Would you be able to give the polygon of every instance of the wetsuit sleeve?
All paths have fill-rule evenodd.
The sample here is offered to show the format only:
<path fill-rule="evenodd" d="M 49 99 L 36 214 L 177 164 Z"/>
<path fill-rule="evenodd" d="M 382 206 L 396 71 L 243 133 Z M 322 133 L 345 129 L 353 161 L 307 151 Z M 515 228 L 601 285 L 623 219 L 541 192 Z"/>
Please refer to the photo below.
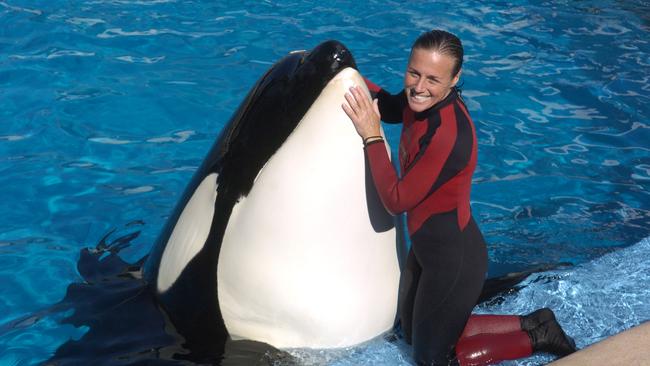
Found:
<path fill-rule="evenodd" d="M 406 97 L 404 91 L 400 92 L 399 94 L 393 95 L 389 93 L 366 78 L 364 76 L 364 80 L 373 98 L 377 98 L 382 121 L 386 123 L 402 123 L 402 113 L 407 103 Z"/>
<path fill-rule="evenodd" d="M 365 148 L 374 182 L 382 202 L 387 210 L 393 214 L 398 214 L 412 209 L 430 193 L 454 147 L 457 139 L 457 126 L 453 108 L 445 108 L 440 111 L 442 121 L 422 155 L 400 180 L 390 160 L 385 147 L 383 143 L 370 143 Z"/>

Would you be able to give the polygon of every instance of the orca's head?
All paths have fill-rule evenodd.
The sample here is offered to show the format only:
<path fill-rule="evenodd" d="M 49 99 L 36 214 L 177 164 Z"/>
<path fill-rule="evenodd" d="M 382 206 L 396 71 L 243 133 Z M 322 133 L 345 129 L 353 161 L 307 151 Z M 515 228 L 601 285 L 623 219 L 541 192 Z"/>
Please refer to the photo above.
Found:
<path fill-rule="evenodd" d="M 333 77 L 335 75 L 341 70 L 348 67 L 356 68 L 356 64 L 350 51 L 341 43 L 334 40 L 330 40 L 320 44 L 311 51 L 305 58 L 305 63 L 310 63 L 323 75 L 329 74 Z"/>
<path fill-rule="evenodd" d="M 350 51 L 340 42 L 334 40 L 330 40 L 320 44 L 310 51 L 302 53 L 302 59 L 298 68 L 297 73 L 298 78 L 311 80 L 313 82 L 319 80 L 320 86 L 324 86 L 342 70 L 349 67 L 356 69 L 356 64 Z"/>

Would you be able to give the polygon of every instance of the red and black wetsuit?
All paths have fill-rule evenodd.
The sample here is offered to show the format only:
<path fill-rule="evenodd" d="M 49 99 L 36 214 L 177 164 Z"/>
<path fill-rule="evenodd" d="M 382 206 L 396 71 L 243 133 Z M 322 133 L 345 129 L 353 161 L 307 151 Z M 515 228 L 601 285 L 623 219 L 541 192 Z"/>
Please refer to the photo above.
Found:
<path fill-rule="evenodd" d="M 413 343 L 415 361 L 426 364 L 447 364 L 453 348 L 460 336 L 481 292 L 487 269 L 487 252 L 484 240 L 471 215 L 470 206 L 471 182 L 477 159 L 477 140 L 474 126 L 464 102 L 454 87 L 446 98 L 424 112 L 416 113 L 409 108 L 404 91 L 397 95 L 391 95 L 367 80 L 370 91 L 378 98 L 382 120 L 390 123 L 403 122 L 399 151 L 401 178 L 397 174 L 382 143 L 369 143 L 365 149 L 375 184 L 383 204 L 392 214 L 407 213 L 408 229 L 412 244 L 401 279 L 399 311 L 403 331 L 407 341 Z"/>
<path fill-rule="evenodd" d="M 404 90 L 399 95 L 391 95 L 366 79 L 370 92 L 378 99 L 382 121 L 390 123 L 403 123 L 399 149 L 401 173 L 399 178 L 381 141 L 367 143 L 365 150 L 377 191 L 386 209 L 393 214 L 406 213 L 411 246 L 400 280 L 399 299 L 399 313 L 403 332 L 407 341 L 413 345 L 415 362 L 426 365 L 485 365 L 504 360 L 529 356 L 534 348 L 530 327 L 523 329 L 521 317 L 514 315 L 471 315 L 482 289 L 487 272 L 487 252 L 484 239 L 471 214 L 470 205 L 471 180 L 477 161 L 477 140 L 474 124 L 457 89 L 453 88 L 447 97 L 426 111 L 416 113 L 409 108 Z M 566 335 L 558 330 L 561 335 L 557 344 L 564 345 Z M 576 349 L 573 344 L 565 350 L 569 352 Z"/>
<path fill-rule="evenodd" d="M 365 149 L 377 190 L 386 209 L 395 215 L 406 211 L 411 245 L 400 283 L 399 298 L 399 313 L 405 339 L 414 346 L 414 359 L 420 364 L 448 364 L 454 356 L 453 349 L 460 337 L 480 294 L 487 271 L 487 251 L 483 237 L 472 217 L 470 207 L 471 182 L 477 159 L 477 141 L 474 125 L 460 94 L 454 87 L 446 98 L 424 112 L 416 113 L 409 108 L 404 90 L 399 95 L 391 95 L 367 80 L 370 91 L 378 98 L 382 121 L 390 123 L 403 122 L 399 151 L 401 178 L 396 172 L 382 143 L 369 143 Z"/>

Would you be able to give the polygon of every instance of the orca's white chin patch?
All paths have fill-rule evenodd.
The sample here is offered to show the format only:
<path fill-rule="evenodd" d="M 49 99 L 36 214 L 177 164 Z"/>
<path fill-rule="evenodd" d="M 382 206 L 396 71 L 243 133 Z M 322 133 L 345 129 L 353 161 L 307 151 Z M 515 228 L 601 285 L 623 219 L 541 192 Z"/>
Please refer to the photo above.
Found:
<path fill-rule="evenodd" d="M 346 68 L 330 81 L 288 138 L 261 170 L 250 193 L 234 206 L 221 246 L 217 278 L 219 303 L 230 336 L 261 341 L 281 348 L 300 347 L 325 348 L 351 346 L 368 340 L 390 329 L 396 313 L 399 270 L 396 253 L 394 229 L 379 233 L 372 228 L 368 210 L 364 156 L 361 140 L 341 106 L 345 102 L 344 95 L 352 85 L 366 86 L 361 76 L 355 69 Z"/>
<path fill-rule="evenodd" d="M 189 262 L 195 257 L 204 246 L 209 235 L 214 214 L 215 203 L 217 195 L 217 174 L 213 173 L 205 177 L 193 194 L 180 215 L 166 245 L 161 259 L 157 281 L 157 289 L 159 293 L 164 293 L 173 285 Z"/>

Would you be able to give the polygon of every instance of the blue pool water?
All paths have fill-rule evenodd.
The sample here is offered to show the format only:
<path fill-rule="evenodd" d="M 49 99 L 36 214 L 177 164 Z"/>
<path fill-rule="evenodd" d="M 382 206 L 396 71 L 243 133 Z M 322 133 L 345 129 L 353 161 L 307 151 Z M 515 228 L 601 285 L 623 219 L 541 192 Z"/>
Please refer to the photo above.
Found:
<path fill-rule="evenodd" d="M 111 230 L 140 233 L 119 255 L 131 263 L 146 255 L 184 187 L 219 132 L 254 82 L 277 60 L 293 49 L 308 49 L 327 39 L 339 39 L 351 49 L 363 74 L 393 92 L 399 89 L 411 42 L 423 29 L 446 28 L 461 36 L 466 50 L 463 93 L 477 126 L 480 156 L 472 194 L 473 212 L 489 243 L 491 276 L 540 264 L 571 263 L 576 266 L 532 276 L 524 290 L 500 303 L 477 308 L 485 312 L 523 312 L 550 304 L 581 347 L 650 318 L 650 296 L 645 289 L 650 271 L 642 259 L 650 254 L 650 35 L 650 4 L 646 1 L 463 1 L 361 1 L 351 4 L 304 1 L 82 0 L 0 0 L 0 211 L 0 365 L 32 365 L 48 359 L 66 340 L 81 338 L 89 329 L 59 322 L 67 313 L 38 313 L 63 299 L 68 286 L 81 280 L 77 267 L 80 249 L 94 246 Z M 410 364 L 407 349 L 379 340 L 353 349 L 323 352 L 298 350 L 293 353 L 307 364 Z M 536 365 L 550 360 L 539 356 L 509 364 Z M 387 128 L 390 141 L 395 148 L 400 129 Z"/>

